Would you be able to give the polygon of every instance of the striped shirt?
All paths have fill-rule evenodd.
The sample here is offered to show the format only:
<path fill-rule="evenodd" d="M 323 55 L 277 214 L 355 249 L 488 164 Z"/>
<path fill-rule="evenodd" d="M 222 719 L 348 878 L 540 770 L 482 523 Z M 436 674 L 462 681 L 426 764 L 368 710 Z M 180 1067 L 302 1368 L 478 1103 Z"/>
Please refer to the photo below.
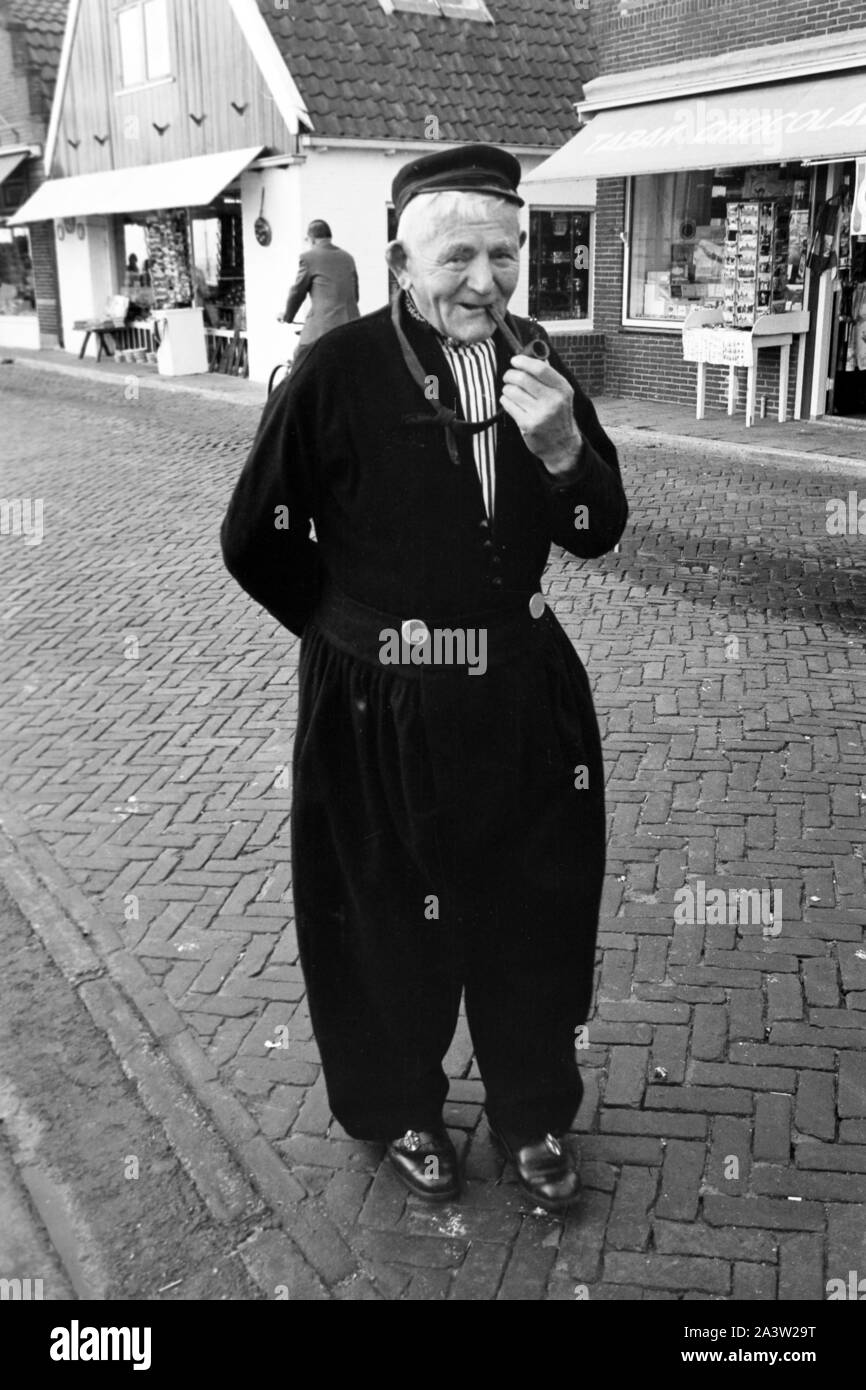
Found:
<path fill-rule="evenodd" d="M 465 420 L 475 422 L 489 418 L 497 413 L 496 388 L 496 355 L 493 339 L 471 344 L 459 344 L 440 339 L 440 345 L 455 379 Z M 488 517 L 492 520 L 495 495 L 495 459 L 498 430 L 495 422 L 486 429 L 472 435 L 474 458 L 481 485 L 484 503 Z"/>

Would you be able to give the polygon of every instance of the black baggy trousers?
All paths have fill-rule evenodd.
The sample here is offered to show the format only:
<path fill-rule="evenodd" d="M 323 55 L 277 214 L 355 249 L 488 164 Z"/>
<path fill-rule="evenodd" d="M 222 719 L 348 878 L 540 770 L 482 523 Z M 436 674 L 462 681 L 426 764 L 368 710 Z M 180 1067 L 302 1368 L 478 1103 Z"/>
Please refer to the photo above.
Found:
<path fill-rule="evenodd" d="M 487 632 L 487 669 L 382 664 L 378 633 L 400 628 L 400 619 L 373 611 L 332 591 L 319 607 L 301 639 L 299 717 L 293 756 L 292 857 L 299 949 L 332 1112 L 352 1137 L 383 1141 L 439 1123 L 448 1084 L 441 1065 L 455 1029 L 462 992 L 492 1124 L 524 1136 L 566 1132 L 583 1094 L 575 1053 L 575 1033 L 589 1009 L 605 850 L 604 788 L 599 734 L 586 672 L 550 609 L 533 619 L 525 602 L 510 615 L 463 615 L 463 625 Z"/>

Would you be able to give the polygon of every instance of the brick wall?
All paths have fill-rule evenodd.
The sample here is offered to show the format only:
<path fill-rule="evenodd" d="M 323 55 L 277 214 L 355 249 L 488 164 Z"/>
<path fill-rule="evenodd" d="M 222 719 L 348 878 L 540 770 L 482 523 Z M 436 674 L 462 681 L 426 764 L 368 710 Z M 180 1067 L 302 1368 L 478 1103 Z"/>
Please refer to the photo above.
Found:
<path fill-rule="evenodd" d="M 585 392 L 591 396 L 603 394 L 605 387 L 605 336 L 601 333 L 584 333 L 568 335 L 557 335 L 550 333 L 556 348 L 566 364 L 576 377 Z"/>
<path fill-rule="evenodd" d="M 717 55 L 733 49 L 770 44 L 866 26 L 866 0 L 793 0 L 788 4 L 770 0 L 642 0 L 590 0 L 590 32 L 598 65 L 596 75 L 636 69 L 646 66 Z"/>

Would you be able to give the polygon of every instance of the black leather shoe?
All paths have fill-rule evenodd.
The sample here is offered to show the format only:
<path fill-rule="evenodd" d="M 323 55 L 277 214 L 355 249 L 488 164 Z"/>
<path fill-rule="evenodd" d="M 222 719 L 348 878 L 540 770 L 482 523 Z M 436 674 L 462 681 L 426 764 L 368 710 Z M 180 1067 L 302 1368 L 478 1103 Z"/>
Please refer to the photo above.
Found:
<path fill-rule="evenodd" d="M 459 1195 L 460 1188 L 457 1153 L 444 1128 L 433 1131 L 408 1131 L 401 1137 L 388 1143 L 387 1155 L 398 1176 L 413 1193 L 428 1201 L 443 1201 L 455 1198 Z"/>
<path fill-rule="evenodd" d="M 491 1133 L 515 1166 L 521 1187 L 536 1204 L 549 1211 L 560 1211 L 574 1205 L 580 1197 L 581 1183 L 574 1156 L 562 1142 L 550 1133 L 539 1139 L 527 1141 L 508 1138 L 490 1125 Z"/>

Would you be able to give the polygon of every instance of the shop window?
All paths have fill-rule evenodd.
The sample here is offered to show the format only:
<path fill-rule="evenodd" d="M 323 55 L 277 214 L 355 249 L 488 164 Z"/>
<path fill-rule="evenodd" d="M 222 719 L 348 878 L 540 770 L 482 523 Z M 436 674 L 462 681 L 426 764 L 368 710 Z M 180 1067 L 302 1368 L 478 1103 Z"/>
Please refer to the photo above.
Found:
<path fill-rule="evenodd" d="M 14 181 L 8 179 L 0 184 L 0 208 L 4 214 L 16 211 L 25 201 L 27 194 L 27 181 Z"/>
<path fill-rule="evenodd" d="M 590 314 L 592 212 L 585 210 L 551 209 L 532 209 L 530 213 L 529 254 L 529 313 L 540 321 L 589 320 Z"/>
<path fill-rule="evenodd" d="M 626 322 L 681 322 L 693 307 L 724 309 L 730 305 L 731 249 L 726 250 L 740 207 L 772 207 L 774 232 L 771 247 L 761 261 L 762 247 L 756 242 L 755 269 L 755 310 L 770 308 L 800 279 L 800 294 L 802 289 L 799 240 L 792 258 L 788 258 L 788 218 L 792 246 L 794 230 L 807 215 L 809 174 L 797 164 L 793 165 L 678 172 L 635 177 L 631 182 L 627 281 Z M 758 296 L 758 278 L 764 269 L 770 281 L 766 297 Z M 748 270 L 740 255 L 740 270 Z"/>
<path fill-rule="evenodd" d="M 123 226 L 122 252 L 123 256 L 123 277 L 118 291 L 128 302 L 126 317 L 128 323 L 148 318 L 154 305 L 154 298 L 147 238 L 144 223 L 127 220 Z"/>
<path fill-rule="evenodd" d="M 224 211 L 206 216 L 194 216 L 192 220 L 192 239 L 194 304 L 204 310 L 205 322 L 214 328 L 244 331 L 246 327 L 245 292 L 242 221 L 229 205 L 232 200 L 223 198 Z"/>
<path fill-rule="evenodd" d="M 0 315 L 34 315 L 36 311 L 36 299 L 32 261 L 28 231 L 24 228 L 2 228 L 0 230 Z"/>
<path fill-rule="evenodd" d="M 119 11 L 117 17 L 122 86 L 128 88 L 170 76 L 172 68 L 167 0 L 142 0 Z"/>

